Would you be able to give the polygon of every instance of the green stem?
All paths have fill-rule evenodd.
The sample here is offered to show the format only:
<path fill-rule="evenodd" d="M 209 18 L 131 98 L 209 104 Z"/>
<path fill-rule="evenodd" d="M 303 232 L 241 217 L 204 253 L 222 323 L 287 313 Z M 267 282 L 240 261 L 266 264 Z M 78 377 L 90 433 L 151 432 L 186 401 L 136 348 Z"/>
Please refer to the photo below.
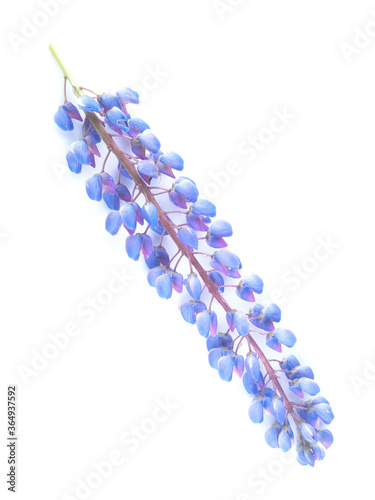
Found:
<path fill-rule="evenodd" d="M 55 59 L 59 65 L 64 75 L 68 80 L 72 86 L 73 90 L 78 97 L 82 96 L 83 94 L 81 90 L 81 87 L 77 85 L 77 84 L 66 67 L 62 61 L 55 48 L 52 42 L 49 47 L 50 50 Z"/>

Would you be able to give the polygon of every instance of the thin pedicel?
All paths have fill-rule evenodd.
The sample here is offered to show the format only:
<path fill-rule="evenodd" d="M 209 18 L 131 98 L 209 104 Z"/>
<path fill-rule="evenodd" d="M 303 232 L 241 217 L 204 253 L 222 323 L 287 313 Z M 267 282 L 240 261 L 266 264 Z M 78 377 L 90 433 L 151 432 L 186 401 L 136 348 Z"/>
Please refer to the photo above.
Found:
<path fill-rule="evenodd" d="M 242 378 L 245 389 L 253 397 L 248 416 L 255 423 L 262 423 L 266 412 L 275 420 L 265 434 L 266 441 L 272 447 L 288 451 L 296 440 L 297 459 L 300 464 L 314 466 L 316 460 L 323 460 L 327 448 L 333 443 L 333 435 L 322 425 L 331 423 L 334 417 L 328 401 L 320 396 L 305 400 L 305 395 L 316 396 L 320 391 L 310 367 L 301 365 L 295 356 L 291 355 L 281 360 L 267 358 L 256 338 L 265 337 L 267 347 L 282 353 L 282 345 L 292 348 L 297 339 L 290 330 L 274 327 L 281 320 L 281 311 L 275 303 L 264 307 L 255 301 L 254 294 L 262 294 L 263 281 L 254 274 L 241 279 L 241 260 L 226 248 L 225 238 L 232 235 L 232 226 L 224 220 L 211 221 L 216 215 L 216 207 L 207 200 L 199 199 L 199 192 L 194 181 L 184 176 L 176 178 L 174 172 L 183 170 L 184 160 L 174 152 L 163 153 L 160 149 L 160 142 L 143 119 L 131 117 L 127 109 L 128 104 L 138 104 L 140 96 L 129 88 L 124 88 L 113 94 L 97 94 L 77 85 L 52 46 L 51 51 L 63 72 L 65 101 L 55 114 L 55 122 L 64 131 L 74 130 L 73 120 L 82 121 L 82 137 L 73 143 L 67 157 L 68 168 L 75 173 L 81 173 L 83 165 L 95 166 L 100 153 L 96 145 L 102 141 L 108 149 L 101 170 L 86 182 L 86 190 L 89 197 L 96 201 L 104 200 L 111 211 L 106 218 L 106 230 L 114 236 L 124 227 L 129 234 L 126 240 L 126 250 L 129 257 L 137 261 L 142 253 L 149 269 L 147 280 L 162 298 L 171 298 L 173 290 L 180 294 L 185 290 L 192 298 L 181 306 L 181 313 L 186 322 L 197 325 L 198 331 L 207 341 L 209 364 L 216 369 L 223 380 L 231 382 L 233 372 Z M 239 298 L 253 304 L 247 314 L 231 307 L 223 295 L 226 288 L 235 288 Z M 118 159 L 118 183 L 104 168 L 112 154 Z M 78 108 L 66 99 L 66 81 L 71 84 L 74 93 L 79 99 Z M 170 258 L 163 244 L 166 237 L 176 245 L 176 253 Z M 175 179 L 171 187 L 150 186 L 166 176 Z M 218 331 L 218 323 L 224 323 L 213 308 L 217 306 L 223 311 L 226 324 L 223 334 Z M 184 278 L 177 270 L 184 257 L 191 272 Z M 165 195 L 178 210 L 162 209 Z M 117 142 L 126 139 L 132 153 L 124 151 Z M 199 250 L 204 239 L 207 246 L 214 249 L 212 254 Z M 210 267 L 207 271 L 199 260 L 210 258 Z M 142 232 L 136 233 L 137 228 L 146 222 L 148 227 Z M 173 220 L 175 214 L 186 220 L 181 224 Z M 238 351 L 247 345 L 248 351 L 244 357 Z M 204 294 L 208 296 L 208 308 L 201 298 Z M 236 284 L 224 282 L 227 278 L 238 280 Z M 272 367 L 271 362 L 279 363 L 277 369 Z M 138 203 L 141 197 L 145 200 L 141 207 Z M 238 335 L 233 339 L 231 335 L 235 330 Z M 84 94 L 84 89 L 96 97 Z"/>

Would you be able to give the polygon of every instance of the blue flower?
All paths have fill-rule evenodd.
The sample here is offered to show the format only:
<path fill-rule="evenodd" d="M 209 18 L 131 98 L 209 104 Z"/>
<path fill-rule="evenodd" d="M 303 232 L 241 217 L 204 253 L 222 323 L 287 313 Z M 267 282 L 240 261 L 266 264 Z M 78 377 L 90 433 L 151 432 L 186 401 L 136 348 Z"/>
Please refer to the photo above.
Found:
<path fill-rule="evenodd" d="M 63 106 L 66 110 L 67 111 L 70 118 L 81 122 L 83 121 L 78 109 L 74 104 L 70 102 L 66 102 Z"/>
<path fill-rule="evenodd" d="M 106 230 L 112 235 L 116 235 L 121 227 L 122 225 L 122 220 L 121 216 L 118 211 L 113 211 L 115 212 L 110 212 L 107 216 L 105 224 Z"/>
<path fill-rule="evenodd" d="M 218 371 L 219 375 L 222 380 L 230 382 L 232 379 L 233 370 L 234 366 L 234 360 L 232 356 L 228 355 L 228 356 L 221 357 L 218 362 Z"/>
<path fill-rule="evenodd" d="M 86 183 L 86 190 L 89 197 L 91 199 L 95 201 L 100 201 L 102 198 L 102 192 L 103 188 L 102 181 L 102 177 L 97 174 L 87 180 Z"/>
<path fill-rule="evenodd" d="M 279 307 L 275 304 L 270 304 L 265 308 L 259 304 L 256 304 L 252 309 L 250 313 L 251 317 L 250 321 L 257 327 L 263 330 L 270 332 L 274 330 L 274 326 L 273 321 L 278 322 L 281 318 L 281 312 Z"/>
<path fill-rule="evenodd" d="M 199 301 L 201 297 L 202 289 L 201 283 L 196 273 L 193 272 L 192 271 L 184 282 L 186 288 L 189 294 L 194 300 Z"/>
<path fill-rule="evenodd" d="M 217 314 L 213 311 L 205 310 L 196 315 L 196 322 L 199 333 L 204 337 L 207 338 L 211 332 L 211 335 L 216 335 L 217 329 Z"/>
<path fill-rule="evenodd" d="M 149 257 L 146 261 L 147 265 L 150 269 L 161 265 L 165 266 L 169 264 L 169 256 L 167 252 L 163 246 L 156 246 L 158 247 L 154 247 Z"/>
<path fill-rule="evenodd" d="M 159 141 L 153 133 L 148 129 L 147 129 L 142 132 L 142 133 L 138 135 L 137 139 L 142 146 L 152 153 L 156 154 L 160 149 L 160 143 Z"/>
<path fill-rule="evenodd" d="M 245 372 L 243 376 L 243 384 L 246 390 L 250 395 L 254 395 L 257 394 L 258 390 L 258 388 L 252 377 L 249 372 Z"/>
<path fill-rule="evenodd" d="M 189 227 L 182 227 L 178 232 L 177 236 L 183 243 L 189 247 L 196 249 L 198 249 L 198 238 L 194 230 Z"/>
<path fill-rule="evenodd" d="M 300 422 L 299 425 L 302 435 L 307 442 L 312 444 L 316 444 L 317 442 L 317 435 L 315 429 L 310 425 L 304 422 Z"/>
<path fill-rule="evenodd" d="M 208 231 L 209 227 L 206 223 L 210 221 L 204 220 L 204 218 L 193 211 L 189 211 L 186 217 L 186 221 L 189 226 L 196 231 L 200 231 L 204 232 Z M 170 197 L 174 198 L 178 201 L 177 205 L 183 207 L 181 208 L 186 208 L 185 198 L 174 191 L 170 192 Z"/>
<path fill-rule="evenodd" d="M 322 404 L 318 404 L 311 409 L 316 413 L 316 414 L 322 421 L 323 423 L 327 424 L 327 425 L 331 423 L 334 418 L 334 415 L 331 408 L 329 404 L 325 403 L 320 403 Z"/>
<path fill-rule="evenodd" d="M 253 423 L 262 423 L 263 421 L 263 409 L 262 398 L 256 398 L 251 405 L 248 412 L 249 416 Z"/>
<path fill-rule="evenodd" d="M 244 359 L 242 355 L 237 355 L 234 357 L 234 361 L 233 368 L 234 366 L 234 371 L 240 378 L 243 376 L 245 367 L 244 364 Z"/>
<path fill-rule="evenodd" d="M 146 260 L 149 257 L 153 249 L 152 240 L 147 234 L 138 234 L 128 236 L 126 242 L 126 251 L 129 257 L 134 260 L 138 262 L 141 252 L 142 252 Z"/>
<path fill-rule="evenodd" d="M 321 442 L 326 449 L 327 449 L 332 445 L 333 441 L 333 436 L 331 432 L 327 429 L 322 429 L 317 432 L 317 436 L 320 443 Z"/>
<path fill-rule="evenodd" d="M 232 345 L 233 341 L 231 335 L 227 334 L 218 333 L 217 335 L 213 336 L 211 335 L 207 338 L 206 343 L 208 351 L 209 351 L 215 348 L 228 348 Z"/>
<path fill-rule="evenodd" d="M 130 236 L 126 239 L 126 251 L 128 256 L 132 259 L 136 261 L 138 261 L 140 256 L 142 241 L 142 235 L 137 233 L 136 235 Z"/>
<path fill-rule="evenodd" d="M 131 142 L 131 149 L 134 154 L 139 158 L 145 160 L 146 158 L 146 148 L 142 145 L 138 139 L 134 138 Z"/>
<path fill-rule="evenodd" d="M 207 246 L 208 245 L 213 248 L 223 248 L 229 245 L 227 243 L 221 236 L 217 236 L 211 233 L 209 228 L 206 237 Z"/>
<path fill-rule="evenodd" d="M 74 126 L 71 118 L 65 106 L 63 105 L 58 108 L 58 109 L 54 116 L 54 120 L 57 125 L 64 131 L 69 131 L 73 130 Z"/>
<path fill-rule="evenodd" d="M 231 252 L 227 250 L 219 250 L 213 255 L 210 263 L 213 268 L 219 271 L 224 274 L 233 278 L 239 278 L 240 274 L 238 270 L 242 268 L 242 265 L 240 260 L 236 255 Z"/>
<path fill-rule="evenodd" d="M 131 194 L 126 186 L 122 184 L 117 184 L 115 189 L 118 196 L 120 200 L 127 202 L 130 202 L 131 200 Z"/>
<path fill-rule="evenodd" d="M 184 167 L 184 162 L 182 158 L 176 153 L 172 152 L 168 152 L 162 154 L 159 158 L 158 167 L 161 173 L 169 176 L 174 178 L 173 170 L 182 171 Z"/>
<path fill-rule="evenodd" d="M 129 129 L 127 133 L 130 137 L 134 138 L 138 136 L 141 133 L 150 128 L 148 124 L 141 119 L 139 118 L 132 118 L 128 121 L 128 125 Z"/>
<path fill-rule="evenodd" d="M 319 393 L 320 389 L 316 382 L 308 378 L 302 378 L 295 380 L 289 384 L 289 389 L 293 392 L 298 396 L 302 398 L 305 392 L 310 395 L 314 396 Z"/>
<path fill-rule="evenodd" d="M 283 427 L 279 434 L 278 440 L 278 444 L 280 448 L 283 452 L 286 452 L 290 450 L 292 445 L 292 442 L 290 434 L 290 430 L 291 429 L 286 426 L 284 427 Z"/>
<path fill-rule="evenodd" d="M 240 335 L 244 336 L 248 334 L 249 332 L 250 327 L 250 323 L 247 316 L 243 313 L 236 310 L 233 314 L 233 319 L 234 325 Z"/>
<path fill-rule="evenodd" d="M 106 189 L 103 193 L 103 199 L 108 207 L 109 209 L 113 210 L 118 211 L 120 207 L 120 200 L 118 195 L 116 191 L 115 194 L 112 194 L 108 191 Z"/>
<path fill-rule="evenodd" d="M 284 424 L 286 416 L 286 411 L 282 398 L 279 398 L 275 397 L 272 401 L 272 412 L 275 418 L 280 424 Z"/>
<path fill-rule="evenodd" d="M 194 301 L 192 300 L 182 305 L 180 308 L 181 313 L 185 321 L 191 324 L 195 324 L 196 322 L 196 318 L 197 314 L 207 309 L 206 305 L 201 301 Z"/>
<path fill-rule="evenodd" d="M 268 445 L 273 448 L 278 448 L 279 446 L 278 440 L 279 438 L 280 430 L 280 426 L 276 425 L 274 425 L 268 429 L 265 434 L 265 439 Z"/>
<path fill-rule="evenodd" d="M 224 292 L 224 288 L 223 287 L 224 283 L 224 279 L 222 275 L 217 271 L 210 271 L 208 275 L 212 282 L 217 286 L 219 291 L 222 293 Z"/>
<path fill-rule="evenodd" d="M 140 160 L 138 163 L 138 172 L 143 176 L 147 176 L 151 178 L 157 178 L 159 174 L 159 172 L 153 160 Z M 148 181 L 146 180 L 146 182 L 150 182 Z"/>
<path fill-rule="evenodd" d="M 218 366 L 219 360 L 227 354 L 225 350 L 220 347 L 218 347 L 210 350 L 208 356 L 208 360 L 211 367 L 218 370 Z"/>
<path fill-rule="evenodd" d="M 260 367 L 257 354 L 251 353 L 246 357 L 245 364 L 246 370 L 247 372 L 255 382 L 259 380 L 261 372 L 260 371 Z"/>
<path fill-rule="evenodd" d="M 211 225 L 210 230 L 210 234 L 217 236 L 223 237 L 227 237 L 232 236 L 233 232 L 232 227 L 229 223 L 223 220 L 217 220 Z"/>
<path fill-rule="evenodd" d="M 312 370 L 309 366 L 300 366 L 300 365 L 290 370 L 289 378 L 292 380 L 299 378 L 304 377 L 311 379 L 314 379 L 314 374 Z"/>
<path fill-rule="evenodd" d="M 141 250 L 143 254 L 145 259 L 147 260 L 150 256 L 153 250 L 153 243 L 152 239 L 149 235 L 145 234 L 143 234 L 142 237 L 142 241 Z"/>
<path fill-rule="evenodd" d="M 167 273 L 165 274 L 160 276 L 156 281 L 156 288 L 158 295 L 162 298 L 169 299 L 172 295 L 172 275 L 171 273 Z"/>
<path fill-rule="evenodd" d="M 102 179 L 103 190 L 104 189 L 108 191 L 113 195 L 116 193 L 116 186 L 114 180 L 112 176 L 106 172 L 102 172 L 100 175 Z"/>
<path fill-rule="evenodd" d="M 208 200 L 200 199 L 196 183 L 186 176 L 174 177 L 185 167 L 182 157 L 173 152 L 163 153 L 158 139 L 142 119 L 130 117 L 126 105 L 139 102 L 139 94 L 128 88 L 122 88 L 115 94 L 107 93 L 95 97 L 82 96 L 79 107 L 87 114 L 82 125 L 82 136 L 73 143 L 66 157 L 69 169 L 75 173 L 80 173 L 83 165 L 94 166 L 101 154 L 97 146 L 102 140 L 108 151 L 101 170 L 85 182 L 88 197 L 97 201 L 103 199 L 110 210 L 105 222 L 106 231 L 115 236 L 123 227 L 127 230 L 125 249 L 128 256 L 137 262 L 143 254 L 148 269 L 147 280 L 161 298 L 170 299 L 174 292 L 181 293 L 185 287 L 189 300 L 180 306 L 181 315 L 186 322 L 196 325 L 200 335 L 206 339 L 209 363 L 224 381 L 231 381 L 234 373 L 241 378 L 246 392 L 252 396 L 248 417 L 255 423 L 262 423 L 265 415 L 272 418 L 272 424 L 264 434 L 268 445 L 286 452 L 291 449 L 296 437 L 297 459 L 300 464 L 314 466 L 315 462 L 324 459 L 326 449 L 333 443 L 332 433 L 321 426 L 330 424 L 334 418 L 330 403 L 321 396 L 311 368 L 301 364 L 295 356 L 291 355 L 281 360 L 272 359 L 267 362 L 261 346 L 265 345 L 280 353 L 283 346 L 290 348 L 297 342 L 294 333 L 286 328 L 274 328 L 281 319 L 281 309 L 275 304 L 263 305 L 255 303 L 255 294 L 263 294 L 263 280 L 254 274 L 241 279 L 242 264 L 238 256 L 224 248 L 233 232 L 231 224 L 223 220 L 213 220 L 216 215 L 216 206 Z M 71 102 L 66 102 L 56 112 L 55 121 L 62 130 L 73 130 L 73 120 L 83 121 L 80 112 Z M 229 301 L 234 291 L 241 300 L 253 303 L 248 313 L 233 308 Z M 117 180 L 105 170 L 107 156 L 119 158 Z M 128 141 L 121 155 L 117 148 L 112 149 L 114 134 L 108 134 L 108 127 Z M 221 305 L 228 327 L 217 314 L 216 310 Z M 144 232 L 137 232 L 137 226 L 148 224 Z M 207 246 L 215 249 L 212 255 L 207 253 Z M 171 260 L 166 249 L 172 248 L 173 256 Z M 178 269 L 188 273 L 185 280 Z M 180 209 L 171 209 L 169 201 Z M 201 297 L 207 297 L 208 307 Z M 289 393 L 284 381 L 289 382 Z M 225 327 L 222 332 L 217 326 Z"/>
<path fill-rule="evenodd" d="M 125 87 L 116 92 L 116 94 L 121 103 L 126 104 L 130 103 L 135 104 L 139 104 L 139 94 L 133 90 L 127 87 Z"/>
<path fill-rule="evenodd" d="M 294 334 L 290 330 L 286 329 L 276 329 L 274 335 L 280 343 L 290 348 L 294 346 L 296 342 L 296 338 Z"/>
<path fill-rule="evenodd" d="M 155 227 L 157 226 L 158 222 L 158 212 L 154 204 L 150 202 L 148 202 L 143 205 L 142 209 L 142 213 L 144 218 L 150 226 Z"/>
<path fill-rule="evenodd" d="M 263 291 L 263 282 L 259 276 L 253 274 L 246 277 L 240 281 L 236 290 L 237 295 L 242 299 L 249 302 L 255 302 L 254 293 L 261 294 Z"/>
<path fill-rule="evenodd" d="M 100 96 L 97 99 L 100 105 L 110 110 L 115 107 L 120 108 L 121 108 L 121 104 L 119 100 L 115 95 L 109 93 L 105 93 Z"/>
<path fill-rule="evenodd" d="M 216 215 L 216 208 L 214 204 L 207 200 L 201 199 L 197 201 L 192 205 L 192 212 L 201 216 L 215 217 Z"/>
<path fill-rule="evenodd" d="M 72 172 L 77 174 L 81 173 L 82 169 L 82 165 L 76 158 L 73 153 L 74 152 L 69 151 L 66 156 L 67 163 L 69 168 Z"/>
<path fill-rule="evenodd" d="M 127 203 L 120 209 L 120 213 L 123 223 L 126 227 L 127 228 L 131 230 L 135 230 L 137 225 L 136 218 L 135 209 L 132 203 Z"/>
<path fill-rule="evenodd" d="M 194 181 L 186 177 L 182 176 L 175 180 L 174 186 L 172 190 L 175 190 L 179 194 L 184 197 L 185 201 L 190 202 L 196 202 L 199 196 L 199 192 Z"/>
<path fill-rule="evenodd" d="M 85 95 L 83 95 L 80 99 L 78 104 L 79 108 L 83 110 L 83 111 L 95 113 L 96 112 L 101 112 L 103 111 L 103 107 L 92 97 Z"/>
<path fill-rule="evenodd" d="M 128 132 L 128 128 L 127 117 L 123 111 L 117 107 L 113 107 L 107 112 L 106 116 L 107 124 L 108 122 L 113 125 L 114 125 L 124 132 Z"/>
<path fill-rule="evenodd" d="M 286 358 L 280 363 L 281 368 L 287 370 L 292 370 L 296 367 L 300 365 L 299 361 L 298 360 L 294 355 L 291 355 Z"/>
<path fill-rule="evenodd" d="M 77 160 L 82 164 L 90 164 L 91 159 L 90 158 L 90 152 L 87 143 L 85 139 L 80 139 L 73 143 L 72 148 L 73 153 Z"/>

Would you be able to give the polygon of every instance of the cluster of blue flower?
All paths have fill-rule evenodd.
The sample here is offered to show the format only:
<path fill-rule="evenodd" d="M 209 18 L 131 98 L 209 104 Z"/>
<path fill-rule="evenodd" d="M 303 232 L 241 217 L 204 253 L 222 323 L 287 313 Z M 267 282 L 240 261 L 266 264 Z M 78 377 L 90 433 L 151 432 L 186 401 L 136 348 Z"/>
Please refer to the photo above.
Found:
<path fill-rule="evenodd" d="M 292 348 L 297 339 L 290 330 L 274 326 L 281 321 L 281 310 L 275 303 L 264 306 L 256 302 L 254 294 L 262 294 L 263 281 L 255 274 L 241 278 L 241 262 L 238 256 L 226 249 L 226 238 L 232 236 L 232 227 L 228 222 L 221 220 L 211 221 L 216 215 L 216 208 L 210 201 L 199 198 L 199 191 L 194 181 L 185 176 L 175 177 L 184 167 L 183 159 L 174 152 L 161 152 L 159 141 L 142 119 L 131 117 L 127 109 L 128 104 L 138 104 L 138 94 L 128 88 L 120 89 L 116 94 L 86 95 L 76 88 L 81 96 L 78 105 L 85 115 L 84 121 L 79 110 L 73 103 L 67 101 L 56 111 L 55 122 L 64 132 L 73 130 L 73 120 L 82 121 L 82 137 L 72 144 L 66 158 L 70 171 L 80 174 L 83 165 L 95 166 L 95 157 L 101 156 L 97 145 L 103 140 L 109 150 L 100 172 L 87 180 L 86 189 L 89 197 L 96 201 L 104 200 L 110 210 L 105 223 L 106 230 L 113 236 L 123 228 L 127 231 L 126 252 L 131 259 L 138 260 L 142 254 L 149 269 L 147 280 L 162 298 L 169 299 L 174 291 L 180 294 L 184 289 L 191 298 L 181 306 L 181 313 L 185 321 L 196 326 L 200 335 L 206 339 L 209 363 L 224 381 L 231 381 L 233 372 L 242 378 L 244 387 L 252 398 L 248 415 L 254 423 L 261 423 L 267 413 L 273 420 L 265 434 L 266 442 L 272 447 L 288 451 L 296 441 L 297 459 L 302 465 L 314 465 L 315 461 L 323 459 L 327 448 L 333 443 L 332 433 L 322 425 L 330 423 L 334 417 L 327 399 L 317 396 L 319 389 L 310 367 L 301 365 L 295 356 L 291 355 L 281 360 L 269 360 L 256 341 L 256 337 L 263 338 L 269 348 L 280 353 L 283 347 Z M 225 287 L 234 287 L 238 297 L 251 305 L 248 313 L 231 308 L 224 297 Z M 106 160 L 111 153 L 118 159 L 118 181 L 105 171 Z M 155 198 L 164 195 L 179 210 L 167 212 Z M 162 242 L 169 235 L 176 246 L 177 253 L 171 258 Z M 177 271 L 179 263 L 184 256 L 188 262 L 191 271 L 185 276 Z M 163 175 L 173 179 L 169 189 L 156 184 Z M 128 139 L 129 153 L 117 145 L 118 138 Z M 201 241 L 213 249 L 212 253 L 198 252 Z M 204 270 L 199 259 L 209 259 L 209 270 Z M 183 223 L 173 222 L 173 212 L 183 217 Z M 218 304 L 225 315 L 221 319 L 213 308 Z M 243 355 L 238 352 L 244 344 L 247 352 Z M 228 278 L 238 282 L 226 285 Z M 143 204 L 139 202 L 141 194 L 144 199 Z M 145 231 L 138 231 L 146 223 Z M 278 363 L 278 368 L 273 368 L 272 363 Z M 208 307 L 204 301 L 210 300 Z M 172 267 L 174 258 L 177 264 Z"/>

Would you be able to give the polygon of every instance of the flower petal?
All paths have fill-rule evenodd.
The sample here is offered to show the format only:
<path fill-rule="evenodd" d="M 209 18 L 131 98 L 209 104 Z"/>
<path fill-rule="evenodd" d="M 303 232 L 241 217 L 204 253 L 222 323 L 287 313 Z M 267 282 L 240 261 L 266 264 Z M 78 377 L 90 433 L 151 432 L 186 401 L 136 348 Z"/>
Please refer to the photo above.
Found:
<path fill-rule="evenodd" d="M 126 104 L 130 103 L 135 104 L 139 104 L 139 94 L 135 91 L 127 87 L 125 87 L 116 92 L 116 94 L 120 101 L 121 101 Z"/>
<path fill-rule="evenodd" d="M 113 195 L 115 194 L 115 184 L 114 180 L 112 176 L 106 172 L 102 172 L 100 175 L 102 179 L 103 190 L 104 189 L 108 191 Z"/>
<path fill-rule="evenodd" d="M 73 153 L 74 152 L 69 151 L 66 156 L 67 163 L 69 168 L 71 172 L 78 174 L 81 173 L 82 169 L 82 165 L 76 158 Z"/>
<path fill-rule="evenodd" d="M 232 227 L 229 223 L 223 220 L 217 220 L 211 225 L 210 229 L 210 233 L 216 236 L 227 237 L 232 236 L 233 232 Z"/>
<path fill-rule="evenodd" d="M 240 335 L 244 336 L 247 335 L 250 329 L 250 323 L 247 317 L 244 313 L 236 311 L 233 316 L 234 323 L 235 327 Z"/>
<path fill-rule="evenodd" d="M 102 198 L 102 179 L 100 175 L 97 174 L 87 180 L 86 183 L 86 191 L 90 199 L 94 200 L 95 201 L 100 201 Z"/>
<path fill-rule="evenodd" d="M 141 235 L 137 233 L 136 235 L 130 236 L 126 239 L 126 251 L 128 256 L 132 259 L 136 261 L 138 261 L 140 256 L 142 241 L 142 235 Z"/>
<path fill-rule="evenodd" d="M 201 199 L 197 201 L 192 205 L 192 211 L 197 214 L 210 217 L 215 217 L 216 215 L 216 209 L 215 205 L 211 202 L 207 200 L 203 199 Z"/>
<path fill-rule="evenodd" d="M 103 107 L 92 97 L 91 96 L 83 95 L 79 100 L 78 104 L 79 108 L 87 112 L 99 112 L 103 111 Z"/>
<path fill-rule="evenodd" d="M 142 146 L 151 152 L 155 154 L 160 150 L 160 142 L 154 134 L 148 129 L 146 129 L 140 134 L 139 134 L 137 139 Z"/>
<path fill-rule="evenodd" d="M 120 215 L 118 211 L 113 211 L 115 212 L 110 212 L 107 216 L 105 224 L 106 230 L 112 235 L 116 235 L 121 227 L 122 225 L 122 220 Z"/>
<path fill-rule="evenodd" d="M 68 113 L 68 112 L 64 106 L 60 106 L 54 116 L 54 120 L 57 125 L 64 131 L 70 131 L 74 129 L 74 126 L 71 118 Z"/>
<path fill-rule="evenodd" d="M 88 146 L 85 140 L 83 139 L 78 139 L 72 146 L 72 148 L 74 155 L 78 161 L 82 164 L 90 165 L 90 154 Z"/>
<path fill-rule="evenodd" d="M 189 227 L 182 227 L 178 232 L 178 237 L 184 244 L 189 246 L 195 249 L 198 249 L 198 239 L 197 235 L 194 230 Z"/>
<path fill-rule="evenodd" d="M 170 273 L 166 273 L 158 278 L 156 281 L 156 289 L 158 293 L 158 295 L 162 298 L 169 299 L 172 295 L 172 276 Z"/>
<path fill-rule="evenodd" d="M 165 165 L 175 170 L 182 171 L 184 167 L 184 162 L 181 156 L 176 153 L 172 152 L 166 152 L 168 153 L 163 153 L 159 159 L 160 162 Z"/>
<path fill-rule="evenodd" d="M 294 334 L 294 333 L 287 329 L 276 329 L 274 336 L 284 345 L 290 348 L 294 346 L 297 340 Z"/>
<path fill-rule="evenodd" d="M 233 368 L 233 357 L 228 355 L 221 358 L 218 362 L 218 372 L 221 379 L 228 382 L 232 380 Z"/>
<path fill-rule="evenodd" d="M 135 210 L 132 203 L 126 203 L 120 210 L 120 214 L 123 222 L 126 227 L 130 229 L 135 230 L 137 225 L 136 221 L 136 217 Z"/>
<path fill-rule="evenodd" d="M 251 405 L 248 412 L 249 416 L 253 423 L 262 423 L 263 421 L 263 405 L 261 400 L 257 399 L 251 404 Z"/>

